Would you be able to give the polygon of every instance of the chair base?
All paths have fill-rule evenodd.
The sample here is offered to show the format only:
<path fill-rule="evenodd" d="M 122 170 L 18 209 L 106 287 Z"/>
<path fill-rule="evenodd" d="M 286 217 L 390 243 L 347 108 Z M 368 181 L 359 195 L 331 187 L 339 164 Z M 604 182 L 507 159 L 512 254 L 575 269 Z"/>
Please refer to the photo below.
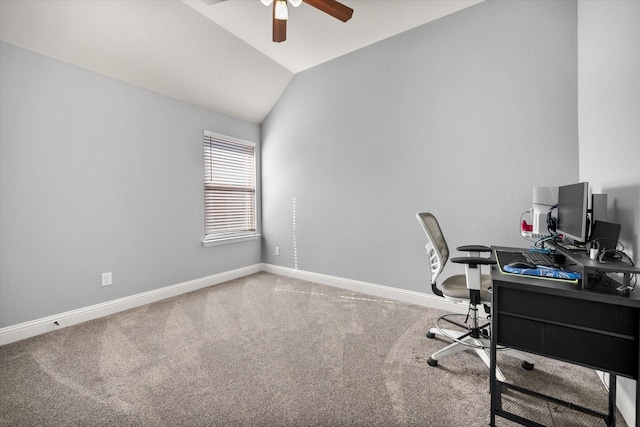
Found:
<path fill-rule="evenodd" d="M 432 354 L 427 363 L 431 366 L 437 366 L 438 360 L 446 356 L 452 355 L 467 350 L 474 350 L 489 368 L 490 365 L 490 339 L 487 332 L 488 324 L 480 328 L 476 326 L 474 331 L 470 326 L 466 330 L 460 331 L 440 328 L 437 322 L 444 320 L 455 325 L 462 325 L 449 319 L 450 317 L 459 316 L 465 316 L 456 314 L 447 314 L 438 319 L 436 323 L 436 327 L 430 329 L 426 336 L 433 339 L 437 334 L 453 340 L 454 342 L 442 349 Z M 498 350 L 503 354 L 522 360 L 522 365 L 523 369 L 530 370 L 534 369 L 534 361 L 527 355 L 519 351 L 502 347 Z M 497 367 L 496 372 L 496 378 L 500 381 L 507 381 L 501 371 Z"/>

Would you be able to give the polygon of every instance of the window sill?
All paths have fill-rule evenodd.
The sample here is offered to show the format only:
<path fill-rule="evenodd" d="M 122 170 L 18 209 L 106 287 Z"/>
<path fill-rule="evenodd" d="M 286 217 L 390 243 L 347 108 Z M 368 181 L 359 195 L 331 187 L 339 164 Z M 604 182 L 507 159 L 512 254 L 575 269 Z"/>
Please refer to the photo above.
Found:
<path fill-rule="evenodd" d="M 221 245 L 240 242 L 260 239 L 262 235 L 258 234 L 251 234 L 253 235 L 248 235 L 232 237 L 227 238 L 204 240 L 202 243 L 204 247 L 216 246 Z"/>

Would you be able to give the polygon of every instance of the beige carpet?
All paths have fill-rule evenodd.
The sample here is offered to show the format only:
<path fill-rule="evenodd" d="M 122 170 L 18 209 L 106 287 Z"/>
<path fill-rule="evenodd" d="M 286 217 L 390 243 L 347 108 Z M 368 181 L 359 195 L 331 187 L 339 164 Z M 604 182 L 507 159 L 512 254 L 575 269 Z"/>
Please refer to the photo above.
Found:
<path fill-rule="evenodd" d="M 489 422 L 488 368 L 471 351 L 441 360 L 437 368 L 426 364 L 427 356 L 446 345 L 445 340 L 425 338 L 424 333 L 443 312 L 426 308 L 403 304 L 271 274 L 261 273 L 30 339 L 0 347 L 0 425 L 5 426 L 135 426 L 346 426 L 486 426 Z M 538 357 L 531 373 L 520 368 L 518 361 L 505 356 L 499 360 L 507 379 L 605 412 L 607 394 L 594 371 Z M 556 406 L 537 407 L 534 411 L 551 426 L 603 425 Z M 497 425 L 512 425 L 502 420 Z"/>

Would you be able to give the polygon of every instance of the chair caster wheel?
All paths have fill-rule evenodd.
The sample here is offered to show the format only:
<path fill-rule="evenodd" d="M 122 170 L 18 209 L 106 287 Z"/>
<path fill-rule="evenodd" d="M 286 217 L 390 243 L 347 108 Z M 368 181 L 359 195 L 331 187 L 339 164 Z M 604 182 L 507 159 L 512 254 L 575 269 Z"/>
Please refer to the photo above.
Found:
<path fill-rule="evenodd" d="M 522 368 L 528 371 L 530 371 L 534 369 L 534 364 L 523 361 L 521 364 Z"/>
<path fill-rule="evenodd" d="M 438 365 L 438 361 L 429 357 L 429 359 L 427 361 L 428 365 L 434 367 Z"/>
<path fill-rule="evenodd" d="M 431 332 L 427 332 L 426 335 L 427 338 L 431 339 L 435 338 L 436 334 Z"/>

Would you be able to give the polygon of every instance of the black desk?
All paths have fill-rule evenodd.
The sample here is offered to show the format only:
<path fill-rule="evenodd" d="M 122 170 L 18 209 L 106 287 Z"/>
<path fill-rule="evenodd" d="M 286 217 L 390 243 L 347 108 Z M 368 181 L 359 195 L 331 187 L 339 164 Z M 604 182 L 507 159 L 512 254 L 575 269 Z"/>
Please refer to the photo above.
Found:
<path fill-rule="evenodd" d="M 580 284 L 549 280 L 528 276 L 503 274 L 495 265 L 492 270 L 492 321 L 490 385 L 491 395 L 491 425 L 495 426 L 495 417 L 499 416 L 530 426 L 541 425 L 508 412 L 502 408 L 502 393 L 509 388 L 525 393 L 530 391 L 496 379 L 496 346 L 504 346 L 607 372 L 610 376 L 609 413 L 603 414 L 546 396 L 538 396 L 601 417 L 609 427 L 615 424 L 616 374 L 637 380 L 640 369 L 640 288 L 625 296 L 614 293 L 605 293 L 583 288 Z M 640 395 L 640 380 L 636 384 L 636 420 L 640 422 L 640 408 L 637 404 L 637 400 Z M 525 249 L 493 247 L 494 250 L 511 252 Z"/>

